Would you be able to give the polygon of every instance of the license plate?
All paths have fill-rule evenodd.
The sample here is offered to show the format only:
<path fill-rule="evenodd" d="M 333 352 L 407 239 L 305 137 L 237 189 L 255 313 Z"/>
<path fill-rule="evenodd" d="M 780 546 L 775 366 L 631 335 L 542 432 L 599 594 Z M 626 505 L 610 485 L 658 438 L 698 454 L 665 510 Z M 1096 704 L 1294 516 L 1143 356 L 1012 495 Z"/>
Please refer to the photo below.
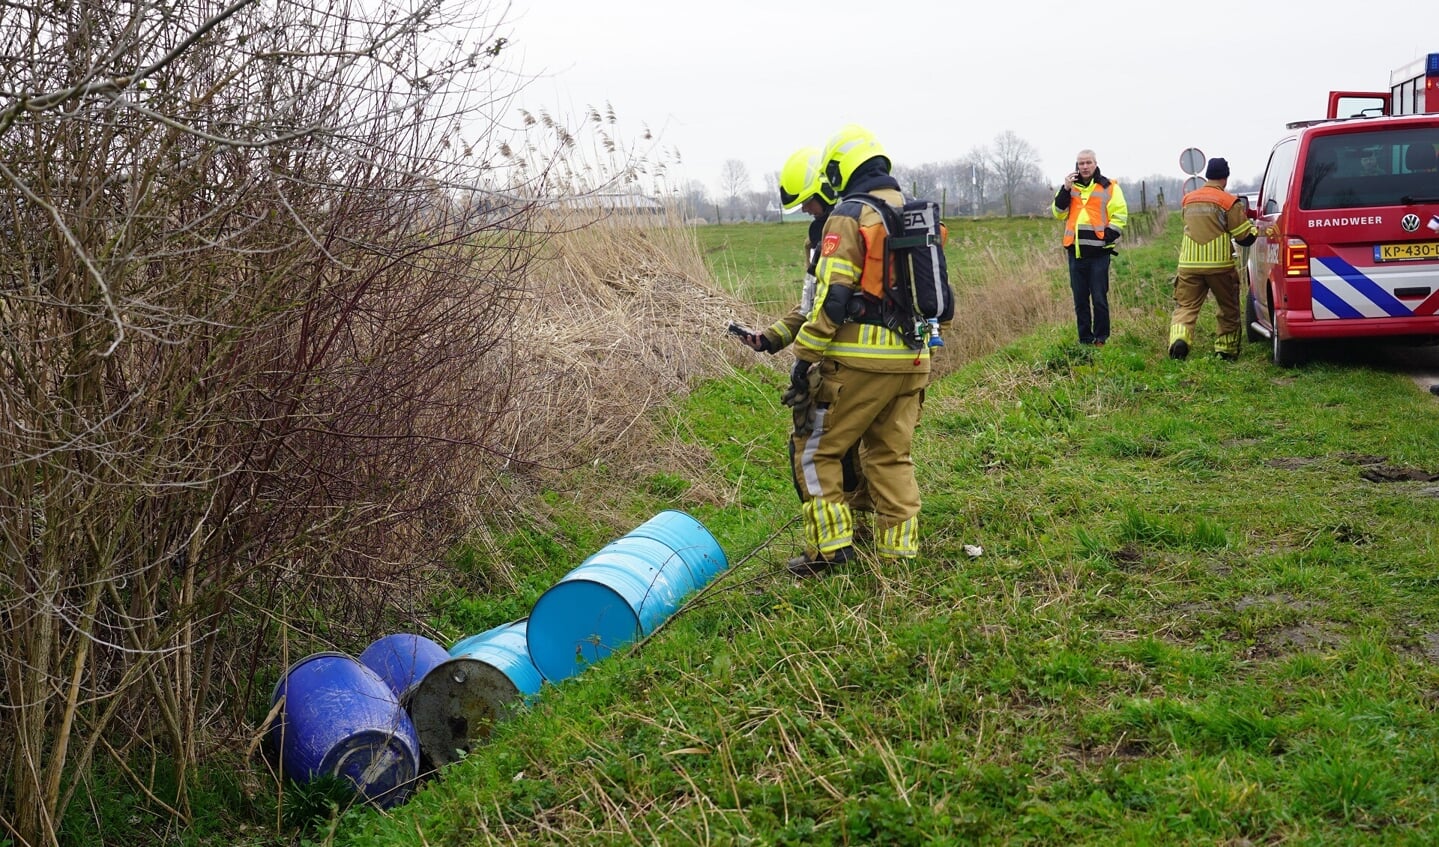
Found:
<path fill-rule="evenodd" d="M 1374 248 L 1374 257 L 1376 262 L 1434 259 L 1439 259 L 1439 241 L 1429 241 L 1427 242 L 1413 242 L 1377 245 Z"/>

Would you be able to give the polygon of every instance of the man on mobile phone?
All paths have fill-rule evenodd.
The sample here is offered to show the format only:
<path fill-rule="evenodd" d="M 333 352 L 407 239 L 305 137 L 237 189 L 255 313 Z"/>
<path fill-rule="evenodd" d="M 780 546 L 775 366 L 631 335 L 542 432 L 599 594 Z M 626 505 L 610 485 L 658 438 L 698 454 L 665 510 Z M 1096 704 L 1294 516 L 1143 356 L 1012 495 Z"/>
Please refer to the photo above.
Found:
<path fill-rule="evenodd" d="M 1074 171 L 1066 176 L 1053 201 L 1052 212 L 1055 218 L 1065 221 L 1062 243 L 1067 256 L 1079 343 L 1103 347 L 1110 335 L 1109 266 L 1128 219 L 1127 205 L 1119 184 L 1101 174 L 1093 150 L 1085 149 L 1077 153 Z"/>

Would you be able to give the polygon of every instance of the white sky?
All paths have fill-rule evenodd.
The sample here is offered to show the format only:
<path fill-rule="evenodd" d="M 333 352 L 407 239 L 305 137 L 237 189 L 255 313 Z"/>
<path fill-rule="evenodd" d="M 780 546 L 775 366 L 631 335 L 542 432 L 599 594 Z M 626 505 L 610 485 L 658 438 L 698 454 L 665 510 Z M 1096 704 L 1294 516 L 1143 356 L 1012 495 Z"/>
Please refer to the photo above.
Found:
<path fill-rule="evenodd" d="M 1010 129 L 1038 150 L 1045 179 L 1057 185 L 1080 148 L 1094 148 L 1103 173 L 1133 180 L 1158 173 L 1182 178 L 1179 155 L 1188 146 L 1228 159 L 1236 181 L 1259 177 L 1271 145 L 1289 121 L 1323 116 L 1329 89 L 1386 90 L 1390 71 L 1439 47 L 1439 4 L 1431 0 L 1334 0 L 1185 3 L 1168 0 L 1111 0 L 1095 4 L 1049 0 L 904 0 L 900 2 L 745 0 L 705 3 L 646 0 L 514 0 L 507 15 L 511 67 L 536 78 L 519 96 L 520 103 L 563 119 L 611 104 L 623 129 L 650 127 L 664 151 L 677 150 L 682 163 L 671 171 L 671 184 L 697 179 L 718 196 L 723 162 L 744 161 L 754 190 L 770 191 L 767 179 L 799 146 L 821 146 L 834 129 L 851 122 L 867 126 L 901 166 L 954 160 Z M 881 75 L 878 61 L 888 57 L 894 67 Z M 877 19 L 880 10 L 892 10 L 893 20 Z"/>

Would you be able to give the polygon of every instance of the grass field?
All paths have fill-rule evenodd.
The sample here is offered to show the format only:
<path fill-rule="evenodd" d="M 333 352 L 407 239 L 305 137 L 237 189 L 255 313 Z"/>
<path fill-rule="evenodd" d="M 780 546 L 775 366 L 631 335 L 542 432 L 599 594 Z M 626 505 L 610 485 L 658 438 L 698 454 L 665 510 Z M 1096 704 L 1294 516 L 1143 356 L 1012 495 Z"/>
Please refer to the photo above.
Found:
<path fill-rule="evenodd" d="M 1232 364 L 1197 355 L 1178 363 L 1163 356 L 1176 227 L 1145 245 L 1129 244 L 1114 269 L 1115 334 L 1103 350 L 1076 346 L 1068 321 L 1046 322 L 974 361 L 958 362 L 930 389 L 914 455 L 923 496 L 921 559 L 885 569 L 867 556 L 842 574 L 797 582 L 780 564 L 800 546 L 777 369 L 759 365 L 695 387 L 665 426 L 695 459 L 687 470 L 660 474 L 626 497 L 636 523 L 665 507 L 687 510 L 720 539 L 732 566 L 648 640 L 543 693 L 533 707 L 391 814 L 355 809 L 311 836 L 313 843 L 352 845 L 595 844 L 1183 844 L 1428 845 L 1439 841 L 1439 599 L 1436 577 L 1435 401 L 1399 373 L 1338 359 L 1280 372 L 1252 345 Z M 752 302 L 788 308 L 804 230 L 794 224 L 700 229 L 707 259 L 724 287 L 758 286 Z M 1027 255 L 1054 236 L 1052 223 L 1016 221 L 956 234 L 958 267 L 1011 260 L 1063 292 L 1058 264 Z M 584 501 L 552 503 L 573 531 L 514 545 L 555 578 L 597 538 Z M 1213 303 L 1200 316 L 1199 350 L 1213 340 Z M 519 606 L 506 600 L 493 622 L 507 620 Z"/>
<path fill-rule="evenodd" d="M 737 224 L 696 227 L 695 234 L 717 286 L 762 308 L 780 312 L 792 305 L 802 280 L 807 223 L 789 222 L 782 224 Z M 959 290 L 993 281 L 993 268 L 1032 264 L 1037 260 L 1058 261 L 1055 222 L 1048 218 L 980 219 L 951 218 L 945 222 L 949 230 L 948 253 L 952 282 Z"/>

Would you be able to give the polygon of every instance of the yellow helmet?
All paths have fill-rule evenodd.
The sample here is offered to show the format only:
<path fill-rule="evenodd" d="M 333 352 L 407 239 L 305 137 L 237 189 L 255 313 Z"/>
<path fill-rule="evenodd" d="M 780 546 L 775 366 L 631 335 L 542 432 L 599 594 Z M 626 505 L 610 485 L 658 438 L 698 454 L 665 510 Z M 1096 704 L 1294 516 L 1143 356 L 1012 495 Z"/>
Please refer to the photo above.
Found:
<path fill-rule="evenodd" d="M 830 185 L 841 192 L 845 189 L 854 171 L 862 164 L 872 158 L 883 157 L 888 165 L 889 158 L 872 133 L 857 124 L 847 124 L 830 138 L 821 156 L 822 170 Z"/>
<path fill-rule="evenodd" d="M 833 205 L 836 198 L 835 192 L 825 179 L 819 167 L 820 149 L 813 147 L 806 147 L 797 151 L 787 159 L 779 175 L 779 190 L 781 205 L 786 212 L 804 204 L 810 197 L 818 196 L 825 204 Z"/>

